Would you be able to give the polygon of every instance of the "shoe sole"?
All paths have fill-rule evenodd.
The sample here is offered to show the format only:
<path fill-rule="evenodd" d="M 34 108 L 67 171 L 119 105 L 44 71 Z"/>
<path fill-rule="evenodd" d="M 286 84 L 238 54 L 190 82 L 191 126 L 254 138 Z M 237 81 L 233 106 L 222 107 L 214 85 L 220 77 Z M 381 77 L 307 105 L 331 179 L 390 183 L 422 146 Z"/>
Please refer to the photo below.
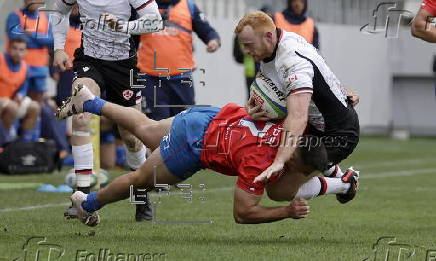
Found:
<path fill-rule="evenodd" d="M 60 112 L 64 110 L 67 105 L 72 102 L 72 97 L 76 96 L 81 89 L 84 87 L 82 86 L 84 85 L 80 84 L 73 90 L 72 96 L 68 97 L 63 103 L 59 109 L 58 109 L 56 113 L 56 117 L 58 120 L 62 120 L 66 118 L 74 115 L 76 113 L 69 111 L 65 114 L 68 116 L 64 117 L 60 117 Z M 72 108 L 74 108 L 73 106 Z"/>
<path fill-rule="evenodd" d="M 65 211 L 64 212 L 64 216 L 67 220 L 72 219 L 76 219 L 78 218 L 77 214 L 72 214 L 70 213 L 71 207 L 69 208 Z"/>
<path fill-rule="evenodd" d="M 345 204 L 354 199 L 357 194 L 358 190 L 358 173 L 357 176 L 354 174 L 347 180 L 349 181 L 350 179 L 354 179 L 353 181 L 349 182 L 351 186 L 349 190 L 348 192 L 347 190 L 347 194 L 337 194 L 336 197 L 338 201 L 342 204 Z"/>

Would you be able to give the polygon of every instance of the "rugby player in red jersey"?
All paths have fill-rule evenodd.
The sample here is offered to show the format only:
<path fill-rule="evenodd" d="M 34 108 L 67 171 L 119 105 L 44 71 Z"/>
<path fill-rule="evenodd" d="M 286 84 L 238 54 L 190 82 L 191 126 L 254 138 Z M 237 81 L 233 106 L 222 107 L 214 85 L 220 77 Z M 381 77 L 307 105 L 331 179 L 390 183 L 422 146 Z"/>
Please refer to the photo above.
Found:
<path fill-rule="evenodd" d="M 80 85 L 57 113 L 57 118 L 62 119 L 77 113 L 87 112 L 107 117 L 131 132 L 154 151 L 142 167 L 138 170 L 116 178 L 114 181 L 99 191 L 88 194 L 78 191 L 71 196 L 72 203 L 78 210 L 79 220 L 90 226 L 96 226 L 100 221 L 97 211 L 107 204 L 128 198 L 131 186 L 152 190 L 156 184 L 176 184 L 190 177 L 202 168 L 208 168 L 226 175 L 238 176 L 234 198 L 234 218 L 237 223 L 263 223 L 276 221 L 288 218 L 305 218 L 309 213 L 309 207 L 303 199 L 309 199 L 324 194 L 337 194 L 344 195 L 346 199 L 343 203 L 354 198 L 358 185 L 358 173 L 350 169 L 340 178 L 315 177 L 317 170 L 322 169 L 327 162 L 327 156 L 316 136 L 310 135 L 299 137 L 298 159 L 287 165 L 281 176 L 262 182 L 255 183 L 254 179 L 271 164 L 275 157 L 279 145 L 283 121 L 255 122 L 247 113 L 244 108 L 231 103 L 221 109 L 213 107 L 191 108 L 172 118 L 156 121 L 150 119 L 138 111 L 111 103 L 95 96 L 84 86 Z M 282 201 L 291 201 L 290 205 L 275 207 L 269 207 L 258 205 L 265 188 L 271 199 Z M 297 168 L 307 170 L 304 174 L 291 170 Z M 339 140 L 337 145 L 339 150 L 346 147 Z M 280 198 L 275 197 L 276 190 L 280 190 Z M 318 188 L 311 183 L 319 184 Z"/>
<path fill-rule="evenodd" d="M 436 43 L 436 26 L 431 22 L 436 16 L 436 0 L 424 0 L 421 5 L 421 7 L 416 16 L 413 22 L 412 27 L 412 35 L 425 41 L 432 43 Z"/>

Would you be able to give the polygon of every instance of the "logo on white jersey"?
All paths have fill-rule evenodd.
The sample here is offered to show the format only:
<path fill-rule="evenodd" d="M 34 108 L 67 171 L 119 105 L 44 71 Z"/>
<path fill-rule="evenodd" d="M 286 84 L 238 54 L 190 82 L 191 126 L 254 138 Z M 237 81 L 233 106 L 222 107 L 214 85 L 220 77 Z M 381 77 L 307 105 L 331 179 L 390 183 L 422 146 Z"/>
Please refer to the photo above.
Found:
<path fill-rule="evenodd" d="M 293 75 L 289 78 L 289 82 L 292 83 L 296 81 L 297 79 L 298 81 L 298 79 L 297 75 Z"/>
<path fill-rule="evenodd" d="M 125 90 L 123 93 L 123 95 L 124 99 L 129 100 L 131 99 L 134 93 L 132 90 Z"/>

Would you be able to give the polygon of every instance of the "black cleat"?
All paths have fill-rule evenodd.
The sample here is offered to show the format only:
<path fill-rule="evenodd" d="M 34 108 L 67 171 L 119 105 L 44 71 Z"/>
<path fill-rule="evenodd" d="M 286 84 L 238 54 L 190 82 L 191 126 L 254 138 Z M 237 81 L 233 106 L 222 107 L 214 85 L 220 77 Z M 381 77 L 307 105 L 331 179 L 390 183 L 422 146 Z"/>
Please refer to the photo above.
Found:
<path fill-rule="evenodd" d="M 64 217 L 67 219 L 74 219 L 78 218 L 77 211 L 77 209 L 75 207 L 71 206 L 64 212 Z"/>
<path fill-rule="evenodd" d="M 135 219 L 137 222 L 150 221 L 153 219 L 152 207 L 150 203 L 149 204 L 148 193 L 143 203 L 139 204 L 136 205 L 136 210 Z"/>
<path fill-rule="evenodd" d="M 352 200 L 353 200 L 357 193 L 359 185 L 358 179 L 359 177 L 359 171 L 355 171 L 352 167 L 350 167 L 341 178 L 342 182 L 347 183 L 351 185 L 347 192 L 344 194 L 337 194 L 336 197 L 338 201 L 342 204 L 344 204 Z"/>

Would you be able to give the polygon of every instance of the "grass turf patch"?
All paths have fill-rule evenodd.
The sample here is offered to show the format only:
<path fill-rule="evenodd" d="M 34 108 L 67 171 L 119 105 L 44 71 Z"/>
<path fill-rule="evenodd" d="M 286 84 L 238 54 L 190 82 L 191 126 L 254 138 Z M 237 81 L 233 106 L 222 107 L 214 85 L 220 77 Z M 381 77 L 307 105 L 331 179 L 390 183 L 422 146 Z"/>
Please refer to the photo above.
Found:
<path fill-rule="evenodd" d="M 399 248 L 404 247 L 403 254 L 414 251 L 414 260 L 426 260 L 427 249 L 436 249 L 435 227 L 436 209 L 431 205 L 436 195 L 434 184 L 436 169 L 433 150 L 428 139 L 413 139 L 409 141 L 395 141 L 384 138 L 363 138 L 356 152 L 341 165 L 343 169 L 353 164 L 361 173 L 361 189 L 356 199 L 348 204 L 340 205 L 333 195 L 310 200 L 311 212 L 309 218 L 302 220 L 289 219 L 269 224 L 249 225 L 235 224 L 233 220 L 233 189 L 236 178 L 223 176 L 209 171 L 203 171 L 185 182 L 193 185 L 192 202 L 182 198 L 182 191 L 166 196 L 152 195 L 157 207 L 157 217 L 159 221 L 212 221 L 212 224 L 191 224 L 147 222 L 143 223 L 134 222 L 135 208 L 127 201 L 122 201 L 106 207 L 101 211 L 102 223 L 95 228 L 89 228 L 74 220 L 64 220 L 63 213 L 68 203 L 68 194 L 41 193 L 28 188 L 0 191 L 0 260 L 11 260 L 24 255 L 23 244 L 31 237 L 38 236 L 47 237 L 47 242 L 63 249 L 64 253 L 60 260 L 93 260 L 91 254 L 98 256 L 99 251 L 107 249 L 106 253 L 142 256 L 144 260 L 363 260 L 368 257 L 374 259 L 374 249 L 380 255 L 390 249 L 393 260 L 397 260 Z M 57 185 L 63 183 L 63 173 L 21 176 L 0 176 L 0 183 L 50 183 Z M 43 246 L 32 241 L 27 254 Z M 272 206 L 285 204 L 263 199 L 262 204 Z M 206 184 L 206 191 L 201 190 L 199 184 Z M 112 178 L 122 172 L 111 172 Z M 41 208 L 28 208 L 33 206 L 41 206 Z M 373 246 L 379 240 L 379 245 Z"/>

